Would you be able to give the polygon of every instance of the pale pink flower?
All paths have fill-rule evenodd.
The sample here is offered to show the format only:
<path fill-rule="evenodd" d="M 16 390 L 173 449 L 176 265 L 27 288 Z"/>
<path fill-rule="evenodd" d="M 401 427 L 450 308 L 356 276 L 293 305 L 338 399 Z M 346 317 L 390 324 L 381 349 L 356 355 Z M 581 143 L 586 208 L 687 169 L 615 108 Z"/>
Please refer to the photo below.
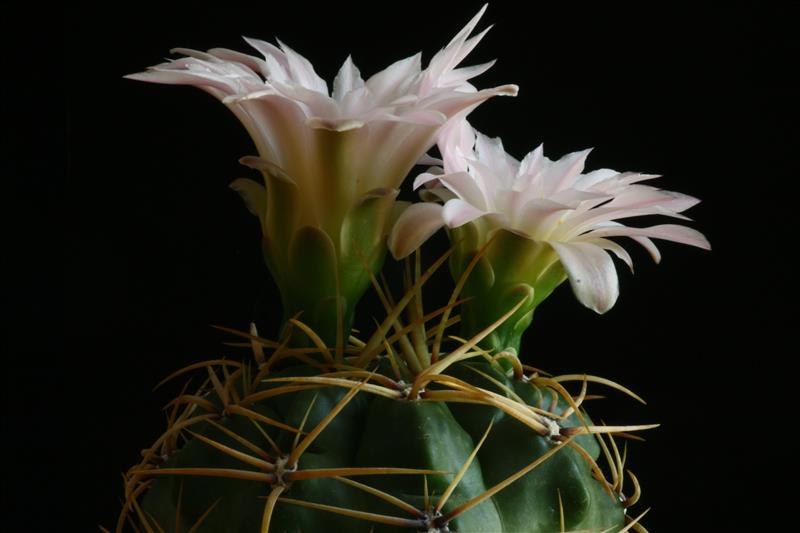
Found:
<path fill-rule="evenodd" d="M 467 81 L 489 69 L 493 63 L 457 68 L 487 32 L 469 38 L 485 10 L 486 6 L 422 70 L 420 53 L 396 62 L 364 81 L 350 56 L 345 60 L 333 82 L 332 92 L 307 59 L 280 41 L 278 46 L 256 39 L 244 39 L 261 54 L 254 56 L 218 47 L 204 52 L 181 48 L 172 51 L 187 56 L 157 65 L 127 78 L 157 83 L 194 85 L 214 95 L 230 108 L 248 130 L 258 150 L 259 158 L 244 158 L 243 163 L 260 169 L 272 177 L 288 180 L 298 188 L 302 205 L 294 206 L 299 212 L 295 225 L 315 225 L 326 229 L 336 245 L 338 228 L 346 212 L 366 196 L 389 193 L 398 188 L 411 169 L 434 143 L 437 132 L 455 114 L 464 114 L 492 96 L 517 94 L 517 86 L 509 85 L 479 91 Z M 266 225 L 266 203 L 255 202 L 263 196 L 253 189 L 258 185 L 237 180 L 232 186 L 248 197 Z"/>
<path fill-rule="evenodd" d="M 485 10 L 486 6 L 423 68 L 420 53 L 396 62 L 365 80 L 349 56 L 332 82 L 332 92 L 307 59 L 279 41 L 279 47 L 257 39 L 245 39 L 259 53 L 258 57 L 218 47 L 204 52 L 180 48 L 172 51 L 187 56 L 163 63 L 127 78 L 157 83 L 193 85 L 222 100 L 243 124 L 255 143 L 259 157 L 245 157 L 241 162 L 262 172 L 266 186 L 248 179 L 237 179 L 231 184 L 261 222 L 266 261 L 281 291 L 287 318 L 302 310 L 305 321 L 337 316 L 335 300 L 345 307 L 345 326 L 370 279 L 364 265 L 377 272 L 385 255 L 387 237 L 395 212 L 395 200 L 400 184 L 433 144 L 440 129 L 453 117 L 462 117 L 494 95 L 516 95 L 517 87 L 511 84 L 479 91 L 468 81 L 492 67 L 493 61 L 478 66 L 458 67 L 487 32 L 470 37 Z"/>
<path fill-rule="evenodd" d="M 429 202 L 413 204 L 400 216 L 390 236 L 389 245 L 394 257 L 401 258 L 412 252 L 441 227 L 457 228 L 472 222 L 479 237 L 473 245 L 480 246 L 498 229 L 505 229 L 525 238 L 540 250 L 542 243 L 554 253 L 539 253 L 531 265 L 534 271 L 532 285 L 558 261 L 563 267 L 575 294 L 583 304 L 601 314 L 613 307 L 618 295 L 618 277 L 609 251 L 633 268 L 630 254 L 610 237 L 629 237 L 645 247 L 656 262 L 660 261 L 660 253 L 651 239 L 663 239 L 707 249 L 711 247 L 703 234 L 686 226 L 665 224 L 640 228 L 626 226 L 618 220 L 649 215 L 658 215 L 689 220 L 680 213 L 700 202 L 694 197 L 639 184 L 659 176 L 605 169 L 582 173 L 589 150 L 571 153 L 554 162 L 544 156 L 541 144 L 520 162 L 505 152 L 500 139 L 488 137 L 476 131 L 465 121 L 448 125 L 439 142 L 443 168 L 434 168 L 416 178 L 414 187 L 426 186 L 425 197 L 444 204 Z"/>

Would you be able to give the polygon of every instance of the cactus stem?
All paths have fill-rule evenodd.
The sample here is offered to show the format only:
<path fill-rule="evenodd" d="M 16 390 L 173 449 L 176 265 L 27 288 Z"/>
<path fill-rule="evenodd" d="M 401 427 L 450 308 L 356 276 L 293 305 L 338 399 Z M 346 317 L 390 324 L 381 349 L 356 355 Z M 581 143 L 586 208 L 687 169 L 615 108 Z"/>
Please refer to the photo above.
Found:
<path fill-rule="evenodd" d="M 523 468 L 487 490 L 455 508 L 438 518 L 436 522 L 438 527 L 442 527 L 454 519 L 458 516 L 480 504 L 516 481 L 543 463 L 567 445 L 571 443 L 573 437 L 570 438 L 556 445 L 552 448 Z"/>

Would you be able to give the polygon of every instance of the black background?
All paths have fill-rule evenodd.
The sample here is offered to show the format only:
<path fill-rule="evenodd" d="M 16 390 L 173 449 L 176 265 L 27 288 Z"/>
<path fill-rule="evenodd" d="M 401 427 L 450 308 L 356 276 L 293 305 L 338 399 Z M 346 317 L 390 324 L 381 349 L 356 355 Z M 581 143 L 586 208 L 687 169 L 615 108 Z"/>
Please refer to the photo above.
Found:
<path fill-rule="evenodd" d="M 421 49 L 426 60 L 452 37 L 480 7 L 480 3 L 407 2 L 378 6 L 260 2 L 248 5 L 100 7 L 81 3 L 61 12 L 46 9 L 19 19 L 32 25 L 15 41 L 4 83 L 3 173 L 12 189 L 2 195 L 6 216 L 3 263 L 12 268 L 2 302 L 12 319 L 4 321 L 3 435 L 7 446 L 2 490 L 3 520 L 14 531 L 58 529 L 86 531 L 114 523 L 121 493 L 121 475 L 164 424 L 161 408 L 176 390 L 150 391 L 160 378 L 188 362 L 232 353 L 209 323 L 243 328 L 254 318 L 269 335 L 279 313 L 277 295 L 259 256 L 258 225 L 227 185 L 235 177 L 253 175 L 236 160 L 255 151 L 244 131 L 225 107 L 195 88 L 154 86 L 121 78 L 158 62 L 175 46 L 203 49 L 219 46 L 248 51 L 241 34 L 272 41 L 276 36 L 310 59 L 321 76 L 330 81 L 349 52 L 365 77 Z M 480 27 L 496 24 L 466 64 L 499 58 L 497 65 L 473 82 L 480 87 L 517 82 L 521 95 L 487 102 L 472 115 L 472 123 L 487 134 L 503 136 L 507 150 L 520 157 L 543 140 L 550 158 L 593 145 L 588 167 L 661 173 L 660 186 L 697 196 L 704 201 L 689 213 L 714 246 L 712 253 L 665 243 L 661 266 L 634 247 L 635 276 L 620 266 L 621 296 L 613 310 L 600 318 L 579 305 L 565 285 L 539 309 L 525 343 L 527 361 L 551 371 L 600 374 L 628 385 L 649 400 L 646 409 L 616 397 L 600 412 L 608 423 L 659 422 L 663 425 L 631 448 L 631 465 L 644 485 L 643 507 L 654 507 L 646 521 L 651 531 L 764 531 L 781 516 L 772 510 L 780 496 L 755 476 L 784 469 L 780 458 L 792 453 L 773 417 L 783 412 L 787 364 L 794 352 L 786 335 L 795 313 L 780 306 L 790 302 L 790 226 L 797 141 L 792 103 L 798 48 L 788 7 L 735 2 L 722 7 L 685 7 L 664 3 L 531 3 L 493 2 Z M 368 297 L 361 321 L 380 315 Z M 426 249 L 428 259 L 444 248 L 441 238 Z"/>

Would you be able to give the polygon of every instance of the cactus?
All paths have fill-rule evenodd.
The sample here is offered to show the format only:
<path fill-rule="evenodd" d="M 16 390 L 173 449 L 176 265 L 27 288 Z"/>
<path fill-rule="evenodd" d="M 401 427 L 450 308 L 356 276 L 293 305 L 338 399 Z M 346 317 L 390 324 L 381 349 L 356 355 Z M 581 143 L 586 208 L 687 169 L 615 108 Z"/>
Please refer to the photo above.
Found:
<path fill-rule="evenodd" d="M 634 493 L 623 495 L 625 473 L 614 434 L 650 426 L 610 427 L 594 425 L 582 408 L 589 382 L 606 381 L 590 376 L 549 377 L 508 353 L 492 354 L 478 344 L 523 304 L 524 298 L 495 323 L 471 339 L 454 342 L 446 353 L 437 342 L 438 332 L 453 320 L 450 306 L 420 316 L 421 289 L 443 257 L 411 284 L 404 296 L 393 307 L 385 290 L 375 285 L 387 305 L 387 316 L 368 340 L 354 338 L 338 351 L 321 344 L 312 348 L 294 348 L 261 338 L 255 333 L 226 330 L 247 340 L 240 344 L 254 348 L 250 361 L 217 360 L 194 364 L 171 378 L 198 371 L 205 382 L 195 391 L 185 389 L 170 405 L 169 427 L 127 475 L 125 508 L 121 520 L 140 520 L 139 528 L 169 531 L 205 531 L 236 532 L 263 531 L 515 531 L 622 531 L 631 520 L 624 510 L 639 499 L 638 483 L 633 475 Z M 570 395 L 563 385 L 572 380 L 579 384 L 579 393 Z M 601 457 L 609 463 L 610 481 L 598 465 Z M 296 319 L 289 327 L 308 328 Z M 638 399 L 629 390 L 612 385 Z"/>
<path fill-rule="evenodd" d="M 240 162 L 260 172 L 264 183 L 239 178 L 231 184 L 260 222 L 265 261 L 279 289 L 285 315 L 277 341 L 261 337 L 253 324 L 248 331 L 221 327 L 253 355 L 194 363 L 164 381 L 189 378 L 168 408 L 168 427 L 125 475 L 124 503 L 115 529 L 154 532 L 297 532 L 321 531 L 606 532 L 645 531 L 639 519 L 626 511 L 639 500 L 640 483 L 624 466 L 627 450 L 616 441 L 656 425 L 608 426 L 594 423 L 584 408 L 590 386 L 608 386 L 641 401 L 633 392 L 606 379 L 585 375 L 552 376 L 526 364 L 521 342 L 538 306 L 567 279 L 580 302 L 601 314 L 612 307 L 618 295 L 617 276 L 609 252 L 631 265 L 629 254 L 609 237 L 629 236 L 659 259 L 652 237 L 708 248 L 703 235 L 678 224 L 639 228 L 624 226 L 617 219 L 657 214 L 678 217 L 698 200 L 638 183 L 656 176 L 603 169 L 583 174 L 587 150 L 551 162 L 538 147 L 520 162 L 504 152 L 501 142 L 475 131 L 464 117 L 492 96 L 517 94 L 514 84 L 479 90 L 467 81 L 492 65 L 456 68 L 486 32 L 470 38 L 485 7 L 422 70 L 419 55 L 397 62 L 365 81 L 348 56 L 329 91 L 308 61 L 289 47 L 248 39 L 263 58 L 226 50 L 176 50 L 185 56 L 128 77 L 138 80 L 198 86 L 226 104 L 249 132 L 259 153 Z M 384 308 L 384 319 L 361 337 L 351 329 L 358 301 L 371 286 Z M 447 262 L 455 284 L 446 305 L 430 311 L 423 303 L 432 275 Z M 453 246 L 424 270 L 419 246 L 443 226 Z M 387 250 L 404 263 L 400 295 L 379 280 Z M 425 202 L 397 202 L 398 188 L 416 163 L 432 165 L 413 182 Z M 441 160 L 425 155 L 437 143 Z"/>

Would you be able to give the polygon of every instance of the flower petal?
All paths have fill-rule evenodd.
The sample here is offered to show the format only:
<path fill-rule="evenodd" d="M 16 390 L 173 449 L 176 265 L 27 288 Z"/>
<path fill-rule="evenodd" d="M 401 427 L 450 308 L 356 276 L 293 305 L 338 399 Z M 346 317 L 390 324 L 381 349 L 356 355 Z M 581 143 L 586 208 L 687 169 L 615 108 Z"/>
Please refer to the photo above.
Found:
<path fill-rule="evenodd" d="M 441 167 L 443 163 L 441 159 L 434 157 L 426 153 L 421 156 L 418 160 L 416 165 L 427 166 L 437 166 Z"/>
<path fill-rule="evenodd" d="M 707 250 L 711 249 L 710 243 L 704 235 L 698 231 L 686 226 L 670 224 L 665 224 L 644 228 L 629 227 L 625 226 L 600 228 L 585 234 L 592 237 L 636 236 L 662 239 L 693 246 Z"/>
<path fill-rule="evenodd" d="M 346 94 L 365 85 L 364 81 L 361 76 L 359 69 L 355 66 L 349 54 L 336 76 L 333 83 L 333 98 L 340 103 Z"/>
<path fill-rule="evenodd" d="M 474 178 L 466 172 L 458 172 L 439 176 L 439 180 L 449 189 L 458 195 L 461 199 L 479 209 L 485 211 L 489 208 L 482 191 L 476 183 Z"/>
<path fill-rule="evenodd" d="M 489 5 L 485 4 L 480 10 L 451 40 L 446 47 L 439 51 L 431 60 L 427 69 L 420 89 L 421 93 L 426 94 L 440 84 L 440 78 L 458 65 L 482 38 L 489 29 L 485 30 L 474 38 L 467 40 Z"/>
<path fill-rule="evenodd" d="M 432 172 L 425 172 L 418 175 L 415 179 L 413 183 L 413 190 L 416 190 L 420 187 L 434 181 L 439 179 L 443 175 Z"/>
<path fill-rule="evenodd" d="M 496 62 L 496 60 L 492 60 L 482 64 L 455 69 L 444 75 L 440 81 L 440 85 L 444 86 L 455 87 L 465 84 L 470 79 L 476 77 L 490 69 Z"/>
<path fill-rule="evenodd" d="M 263 59 L 236 51 L 224 48 L 213 48 L 208 51 L 208 53 L 221 60 L 226 61 L 235 61 L 247 67 L 253 71 L 259 73 L 266 78 L 268 76 L 268 72 L 265 61 Z"/>
<path fill-rule="evenodd" d="M 327 83 L 320 77 L 316 73 L 310 61 L 300 54 L 296 52 L 278 39 L 276 39 L 285 54 L 292 77 L 304 87 L 327 96 L 329 95 Z"/>
<path fill-rule="evenodd" d="M 208 87 L 212 87 L 221 91 L 226 95 L 237 94 L 237 86 L 219 75 L 208 73 L 194 72 L 182 70 L 172 70 L 164 68 L 154 67 L 147 71 L 133 74 L 125 75 L 124 78 L 134 80 L 154 83 L 180 85 L 190 85 L 202 88 Z"/>
<path fill-rule="evenodd" d="M 469 164 L 465 154 L 472 154 L 474 145 L 476 140 L 476 134 L 472 127 L 466 119 L 453 119 L 440 130 L 437 143 L 442 157 L 444 167 L 448 169 L 447 172 L 467 172 Z"/>
<path fill-rule="evenodd" d="M 442 215 L 443 207 L 437 203 L 413 203 L 399 216 L 393 227 L 388 240 L 388 248 L 396 259 L 404 258 L 418 248 L 431 236 L 444 225 Z"/>
<path fill-rule="evenodd" d="M 519 86 L 512 84 L 505 85 L 470 93 L 451 92 L 449 91 L 439 96 L 423 100 L 424 105 L 437 110 L 449 117 L 453 117 L 460 113 L 466 115 L 483 102 L 495 96 L 516 96 L 519 90 Z"/>
<path fill-rule="evenodd" d="M 656 264 L 660 263 L 661 259 L 661 254 L 659 250 L 653 241 L 649 237 L 644 237 L 630 236 L 630 238 L 640 244 L 650 255 L 653 260 Z"/>
<path fill-rule="evenodd" d="M 613 306 L 618 296 L 619 291 L 617 274 L 611 257 L 599 246 L 586 242 L 561 243 L 557 242 L 549 242 L 558 255 L 567 273 L 574 293 L 582 304 L 598 313 L 603 314 Z"/>
<path fill-rule="evenodd" d="M 599 238 L 595 238 L 586 242 L 590 242 L 599 246 L 605 250 L 610 251 L 621 260 L 626 263 L 632 273 L 634 270 L 632 258 L 626 250 L 622 246 L 615 242 L 607 239 Z M 580 239 L 576 242 L 582 242 Z"/>
<path fill-rule="evenodd" d="M 560 190 L 573 186 L 583 170 L 586 159 L 592 150 L 592 148 L 568 154 L 553 163 L 547 171 L 547 179 L 545 185 L 545 193 L 549 195 L 553 194 Z"/>
<path fill-rule="evenodd" d="M 416 76 L 420 71 L 421 65 L 421 55 L 419 53 L 409 57 L 395 62 L 385 69 L 371 76 L 366 82 L 366 86 L 370 93 L 372 93 L 377 101 L 382 102 L 389 102 L 401 96 L 410 80 Z"/>
<path fill-rule="evenodd" d="M 452 228 L 458 227 L 482 216 L 486 214 L 486 212 L 460 199 L 452 199 L 445 204 L 442 213 L 442 218 L 447 225 Z"/>
<path fill-rule="evenodd" d="M 252 180 L 244 178 L 239 178 L 230 183 L 229 187 L 241 195 L 249 212 L 259 217 L 262 224 L 266 221 L 267 202 L 267 195 L 266 188 L 262 185 Z"/>
<path fill-rule="evenodd" d="M 505 152 L 501 139 L 499 137 L 491 138 L 477 131 L 476 130 L 475 152 L 478 159 L 482 164 L 490 169 L 497 179 L 501 181 L 501 184 L 504 189 L 511 189 L 519 167 L 519 162 Z"/>

